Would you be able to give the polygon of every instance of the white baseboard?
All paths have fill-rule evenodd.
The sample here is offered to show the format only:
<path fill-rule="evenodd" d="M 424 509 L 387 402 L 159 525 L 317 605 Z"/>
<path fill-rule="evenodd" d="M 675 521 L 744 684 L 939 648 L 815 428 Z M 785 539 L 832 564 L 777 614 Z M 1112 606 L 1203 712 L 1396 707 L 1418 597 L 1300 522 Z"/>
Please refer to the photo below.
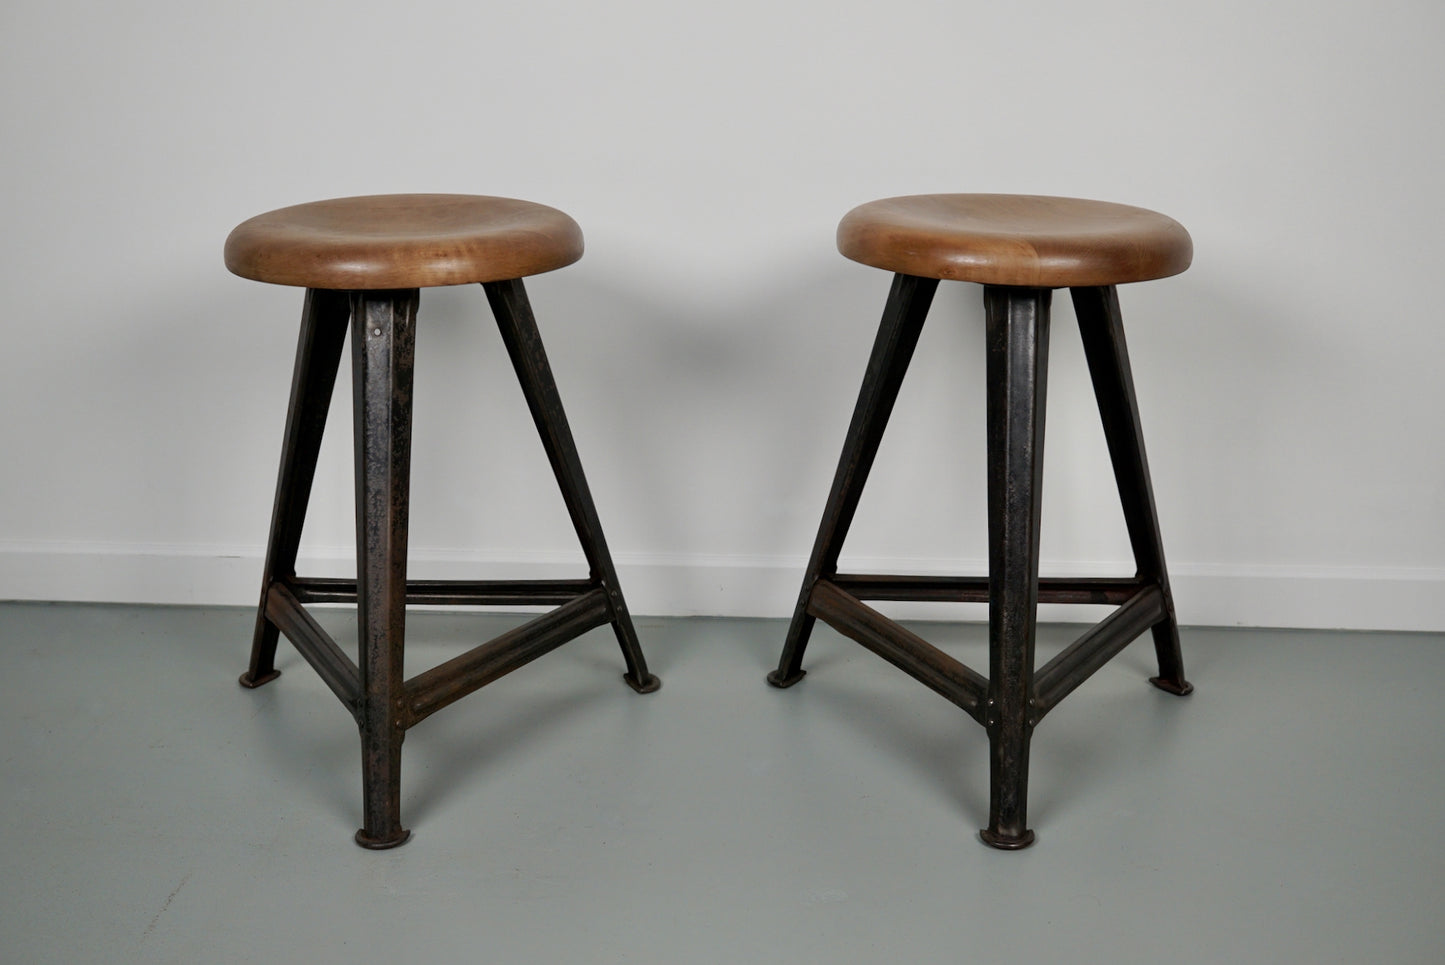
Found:
<path fill-rule="evenodd" d="M 1178 614 L 1185 625 L 1333 628 L 1445 632 L 1445 569 L 1207 564 L 1176 563 L 1170 567 Z M 236 547 L 77 543 L 11 543 L 0 543 L 0 599 L 202 605 L 252 605 L 257 598 L 262 548 Z M 618 554 L 615 561 L 631 609 L 636 615 L 787 617 L 795 603 L 804 558 Z M 421 548 L 413 553 L 412 573 L 430 578 L 513 579 L 577 577 L 586 573 L 579 556 L 573 561 L 555 556 L 486 554 Z M 983 573 L 983 561 L 897 560 L 850 560 L 850 571 L 914 573 Z M 983 605 L 885 605 L 890 614 L 921 619 L 987 619 Z M 344 575 L 353 570 L 345 552 L 338 549 L 303 558 L 299 570 L 308 575 Z M 1044 563 L 1045 574 L 1093 576 L 1130 573 L 1127 563 Z M 1095 607 L 1043 607 L 1042 619 L 1087 622 L 1100 618 Z"/>

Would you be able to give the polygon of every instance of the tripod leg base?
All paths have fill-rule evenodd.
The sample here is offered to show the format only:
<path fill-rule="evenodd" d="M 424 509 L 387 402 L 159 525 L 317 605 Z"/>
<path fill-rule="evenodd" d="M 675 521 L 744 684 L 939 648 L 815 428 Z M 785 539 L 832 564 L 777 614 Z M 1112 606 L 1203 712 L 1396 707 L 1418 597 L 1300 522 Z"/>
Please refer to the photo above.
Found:
<path fill-rule="evenodd" d="M 661 681 L 657 676 L 649 673 L 640 682 L 630 674 L 624 674 L 623 679 L 634 691 L 640 694 L 646 694 L 658 691 L 661 686 Z"/>
<path fill-rule="evenodd" d="M 367 835 L 364 829 L 356 831 L 355 840 L 358 845 L 369 850 L 385 850 L 397 847 L 405 843 L 410 839 L 411 833 L 408 829 L 401 829 L 394 835 L 384 838 L 373 838 Z"/>
<path fill-rule="evenodd" d="M 1185 696 L 1191 694 L 1194 690 L 1193 685 L 1186 681 L 1177 682 L 1161 677 L 1150 677 L 1150 682 L 1160 689 L 1176 696 Z"/>
<path fill-rule="evenodd" d="M 775 670 L 767 675 L 767 682 L 773 686 L 782 689 L 789 688 L 798 682 L 806 676 L 806 670 L 800 670 L 795 674 L 791 676 L 783 676 L 780 670 Z"/>
<path fill-rule="evenodd" d="M 253 677 L 249 671 L 241 675 L 238 682 L 243 687 L 249 689 L 254 689 L 262 686 L 276 679 L 281 675 L 281 671 L 272 669 L 270 672 L 260 675 L 259 677 Z"/>
<path fill-rule="evenodd" d="M 981 840 L 990 847 L 1001 850 L 1020 850 L 1028 847 L 1035 842 L 1035 833 L 1031 830 L 1026 830 L 1020 835 L 1016 836 L 1002 835 L 994 832 L 989 829 L 984 829 L 979 832 Z"/>

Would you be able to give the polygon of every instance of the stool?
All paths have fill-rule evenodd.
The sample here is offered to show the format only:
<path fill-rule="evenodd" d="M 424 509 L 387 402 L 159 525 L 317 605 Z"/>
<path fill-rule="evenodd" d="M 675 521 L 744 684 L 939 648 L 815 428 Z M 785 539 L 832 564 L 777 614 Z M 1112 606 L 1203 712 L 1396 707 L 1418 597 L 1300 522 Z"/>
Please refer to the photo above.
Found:
<path fill-rule="evenodd" d="M 355 717 L 361 733 L 364 825 L 355 838 L 363 848 L 396 847 L 410 837 L 400 820 L 400 752 L 405 730 L 456 700 L 595 627 L 611 624 L 623 653 L 627 683 L 640 694 L 658 690 L 659 680 L 647 671 L 521 278 L 566 266 L 580 259 L 584 245 L 578 224 L 556 209 L 519 200 L 455 195 L 394 195 L 330 200 L 280 209 L 248 220 L 233 230 L 224 247 L 227 268 L 244 278 L 307 289 L 250 665 L 239 683 L 254 689 L 280 676 L 274 665 L 278 633 L 284 633 Z M 414 343 L 420 288 L 477 282 L 483 286 L 590 568 L 587 579 L 528 581 L 415 581 L 406 576 Z M 349 322 L 351 327 L 358 579 L 298 578 L 295 564 L 324 427 Z M 554 605 L 552 611 L 409 680 L 402 676 L 406 605 Z M 307 603 L 351 603 L 357 605 L 360 662 L 355 664 L 304 608 Z"/>
<path fill-rule="evenodd" d="M 1171 694 L 1188 695 L 1170 590 L 1115 285 L 1176 275 L 1192 262 L 1192 241 L 1183 227 L 1163 215 L 1135 207 L 1066 198 L 999 195 L 932 195 L 886 199 L 865 204 L 846 214 L 837 231 L 838 248 L 847 258 L 896 273 L 777 670 L 767 680 L 786 688 L 803 678 L 802 659 L 815 619 L 823 620 L 959 706 L 986 729 L 990 743 L 991 783 L 989 824 L 980 837 L 998 849 L 1023 849 L 1035 840 L 1026 820 L 1028 757 L 1033 730 L 1050 709 L 1145 630 L 1152 630 L 1160 671 L 1152 683 Z M 989 574 L 986 578 L 839 574 L 837 560 L 940 278 L 981 283 L 986 311 L 987 453 Z M 1039 579 L 1039 525 L 1049 313 L 1052 289 L 1070 288 L 1137 568 L 1132 579 Z M 989 675 L 987 679 L 865 604 L 864 600 L 989 602 Z M 1113 604 L 1117 609 L 1047 664 L 1034 668 L 1036 609 L 1039 602 Z"/>

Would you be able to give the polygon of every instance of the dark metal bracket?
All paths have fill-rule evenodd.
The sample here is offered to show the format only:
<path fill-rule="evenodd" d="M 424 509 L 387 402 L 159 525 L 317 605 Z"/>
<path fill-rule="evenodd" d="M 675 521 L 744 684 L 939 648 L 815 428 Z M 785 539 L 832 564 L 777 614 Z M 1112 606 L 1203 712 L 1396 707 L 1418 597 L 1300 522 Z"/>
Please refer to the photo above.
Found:
<path fill-rule="evenodd" d="M 863 602 L 868 599 L 907 602 L 988 602 L 986 577 L 886 577 L 839 574 L 830 580 L 817 580 L 808 599 L 808 613 L 871 650 L 967 712 L 979 723 L 988 727 L 987 705 L 988 679 Z M 1034 673 L 1033 692 L 1026 700 L 1032 710 L 1028 725 L 1036 726 L 1045 714 L 1135 639 L 1164 617 L 1161 589 L 1134 579 L 1050 579 L 1040 580 L 1039 603 L 1122 603 L 1115 611 Z"/>
<path fill-rule="evenodd" d="M 614 621 L 604 588 L 592 581 L 536 581 L 532 582 L 407 581 L 406 605 L 468 605 L 513 606 L 557 604 L 563 605 L 404 682 L 400 704 L 403 729 L 408 729 L 442 708 L 590 630 Z M 347 708 L 361 723 L 360 669 L 304 607 L 306 603 L 356 603 L 356 581 L 296 578 L 273 582 L 267 597 L 267 618 L 279 628 Z"/>

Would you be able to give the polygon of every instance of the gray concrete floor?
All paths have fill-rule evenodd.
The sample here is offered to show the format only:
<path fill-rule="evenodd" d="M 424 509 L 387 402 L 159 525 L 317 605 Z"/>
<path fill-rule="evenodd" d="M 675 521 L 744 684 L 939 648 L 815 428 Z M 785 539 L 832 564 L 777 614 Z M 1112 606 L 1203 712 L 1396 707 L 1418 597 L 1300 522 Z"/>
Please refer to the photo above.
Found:
<path fill-rule="evenodd" d="M 765 686 L 785 625 L 768 620 L 639 620 L 639 633 L 664 689 L 644 698 L 625 688 L 611 634 L 598 630 L 441 712 L 408 734 L 403 809 L 414 839 L 394 852 L 366 853 L 350 841 L 360 813 L 358 740 L 349 716 L 286 643 L 280 681 L 253 693 L 238 687 L 253 617 L 242 609 L 0 604 L 0 855 L 0 962 L 475 962 L 1445 962 L 1445 755 L 1437 694 L 1445 682 L 1445 635 L 1193 629 L 1184 638 L 1194 696 L 1176 699 L 1147 686 L 1152 655 L 1146 642 L 1133 645 L 1051 714 L 1034 739 L 1031 821 L 1039 842 L 1025 853 L 991 852 L 975 838 L 988 809 L 985 735 L 957 709 L 825 627 L 814 636 L 807 681 L 786 692 Z M 410 673 L 517 622 L 497 615 L 421 613 L 411 618 Z M 919 630 L 975 666 L 984 665 L 982 627 L 925 624 Z M 1045 649 L 1065 644 L 1079 628 L 1045 627 Z M 345 636 L 349 620 L 333 611 L 323 621 Z"/>

